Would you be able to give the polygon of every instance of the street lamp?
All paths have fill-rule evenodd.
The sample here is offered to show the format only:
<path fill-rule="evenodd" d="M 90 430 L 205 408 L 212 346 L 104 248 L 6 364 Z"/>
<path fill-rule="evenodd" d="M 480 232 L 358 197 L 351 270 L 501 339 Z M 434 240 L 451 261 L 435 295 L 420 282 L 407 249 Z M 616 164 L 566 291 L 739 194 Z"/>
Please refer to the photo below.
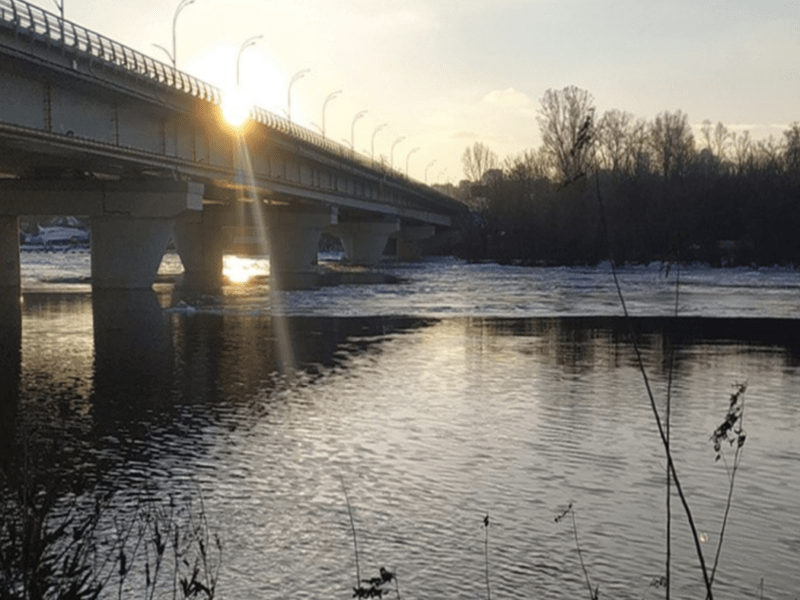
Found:
<path fill-rule="evenodd" d="M 393 168 L 393 158 L 394 150 L 395 146 L 405 139 L 405 138 L 406 137 L 402 136 L 396 139 L 393 143 L 391 147 L 390 156 L 390 168 Z"/>
<path fill-rule="evenodd" d="M 354 116 L 353 120 L 351 124 L 351 143 L 350 141 L 351 148 L 354 152 L 354 129 L 356 121 L 363 117 L 367 114 L 368 110 L 362 110 Z"/>
<path fill-rule="evenodd" d="M 196 0 L 181 0 L 175 11 L 173 19 L 172 54 L 173 64 L 173 68 L 177 71 L 177 58 L 176 35 L 176 25 L 178 16 L 181 11 L 188 6 L 194 3 Z"/>
<path fill-rule="evenodd" d="M 294 83 L 298 80 L 305 76 L 311 69 L 304 69 L 294 74 L 290 80 L 288 87 L 287 96 L 287 117 L 290 123 L 292 119 L 291 112 L 291 90 Z"/>
<path fill-rule="evenodd" d="M 60 17 L 63 22 L 64 18 L 64 0 L 54 0 L 54 2 L 55 6 L 59 9 L 60 13 Z"/>
<path fill-rule="evenodd" d="M 428 163 L 428 164 L 425 169 L 424 176 L 424 183 L 426 183 L 427 185 L 428 175 L 428 169 L 436 163 L 436 159 L 435 159 Z"/>
<path fill-rule="evenodd" d="M 419 147 L 415 147 L 407 154 L 406 163 L 406 175 L 408 178 L 409 166 L 409 160 L 412 154 L 416 152 L 420 149 Z"/>
<path fill-rule="evenodd" d="M 387 122 L 377 126 L 373 132 L 371 139 L 371 158 L 374 162 L 374 149 L 375 137 L 376 135 L 379 131 L 387 126 Z"/>
<path fill-rule="evenodd" d="M 257 35 L 249 38 L 241 45 L 237 55 L 236 68 L 236 84 L 238 89 L 240 82 L 240 59 L 242 54 L 244 50 L 251 46 L 255 45 L 257 40 L 263 38 L 263 35 Z"/>
<path fill-rule="evenodd" d="M 325 99 L 322 109 L 322 125 L 321 130 L 323 138 L 325 138 L 326 126 L 326 122 L 325 117 L 327 104 L 342 92 L 340 89 L 329 94 Z"/>
<path fill-rule="evenodd" d="M 65 17 L 64 10 L 64 4 L 65 0 L 54 0 L 54 5 L 58 8 L 60 15 L 60 25 L 61 41 L 64 42 L 64 15 Z"/>

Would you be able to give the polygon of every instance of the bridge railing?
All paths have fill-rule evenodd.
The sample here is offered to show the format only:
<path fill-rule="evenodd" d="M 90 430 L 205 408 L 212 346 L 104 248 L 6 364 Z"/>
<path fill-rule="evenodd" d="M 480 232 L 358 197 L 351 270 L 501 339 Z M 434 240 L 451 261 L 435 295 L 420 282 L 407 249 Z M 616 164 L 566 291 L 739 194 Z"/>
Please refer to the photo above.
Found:
<path fill-rule="evenodd" d="M 0 0 L 0 26 L 11 27 L 18 36 L 28 35 L 35 41 L 39 41 L 51 45 L 58 45 L 75 52 L 87 55 L 118 67 L 138 74 L 218 105 L 221 101 L 221 91 L 216 87 L 175 69 L 171 66 L 154 59 L 109 38 L 67 20 L 63 20 L 57 15 L 21 0 Z"/>
<path fill-rule="evenodd" d="M 222 104 L 222 93 L 219 88 L 178 70 L 172 66 L 152 58 L 102 35 L 61 18 L 57 15 L 22 0 L 0 0 L 0 28 L 12 29 L 18 37 L 29 36 L 33 42 L 39 41 L 49 46 L 55 46 L 94 58 L 217 105 Z M 392 177 L 404 180 L 413 187 L 428 188 L 411 180 L 404 174 L 384 164 L 379 163 L 290 120 L 260 107 L 252 107 L 251 116 L 255 121 L 269 128 L 324 149 L 329 152 L 373 170 L 379 170 Z"/>

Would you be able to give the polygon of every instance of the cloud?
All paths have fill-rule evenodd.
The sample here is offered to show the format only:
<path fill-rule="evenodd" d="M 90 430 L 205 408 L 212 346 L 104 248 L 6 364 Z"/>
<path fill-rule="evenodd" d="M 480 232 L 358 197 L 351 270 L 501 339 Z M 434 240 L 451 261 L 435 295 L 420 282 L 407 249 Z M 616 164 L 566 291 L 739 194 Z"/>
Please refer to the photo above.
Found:
<path fill-rule="evenodd" d="M 533 104 L 532 100 L 524 93 L 513 88 L 509 87 L 504 90 L 493 90 L 483 97 L 483 102 L 494 105 L 509 107 L 527 107 Z"/>

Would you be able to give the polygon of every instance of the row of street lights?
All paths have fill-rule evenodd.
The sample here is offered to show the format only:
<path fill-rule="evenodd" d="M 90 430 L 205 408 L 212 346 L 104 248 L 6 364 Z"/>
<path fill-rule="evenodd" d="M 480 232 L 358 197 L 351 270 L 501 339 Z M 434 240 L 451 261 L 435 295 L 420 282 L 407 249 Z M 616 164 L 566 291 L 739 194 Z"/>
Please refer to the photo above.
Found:
<path fill-rule="evenodd" d="M 173 65 L 173 69 L 177 70 L 177 56 L 176 33 L 177 20 L 180 13 L 183 9 L 195 2 L 195 0 L 181 0 L 174 13 L 172 24 L 172 52 L 171 52 L 162 46 L 157 44 L 152 45 L 166 53 Z M 63 0 L 61 0 L 62 14 L 63 19 Z"/>
<path fill-rule="evenodd" d="M 184 9 L 197 0 L 180 0 L 173 14 L 172 27 L 172 51 L 158 44 L 152 45 L 164 52 L 172 63 L 173 69 L 177 70 L 177 18 Z M 292 88 L 295 83 L 309 73 L 310 69 L 305 68 L 295 73 L 289 81 L 287 92 L 287 107 L 286 114 L 288 121 L 292 123 Z M 256 35 L 249 38 L 242 43 L 237 54 L 236 67 L 236 81 L 237 89 L 240 85 L 240 61 L 242 53 L 248 48 L 256 44 L 258 40 L 262 39 L 264 35 Z M 323 102 L 321 134 L 326 138 L 326 110 L 328 103 L 337 97 L 343 91 L 337 90 L 328 95 Z M 355 125 L 357 121 L 367 115 L 368 110 L 362 110 L 355 115 L 351 123 L 351 135 L 349 143 L 351 150 L 355 151 Z M 375 137 L 383 129 L 387 127 L 387 123 L 383 123 L 374 128 L 371 138 L 370 157 L 374 162 L 375 156 Z M 390 167 L 394 168 L 394 151 L 396 146 L 405 140 L 405 136 L 400 136 L 391 144 L 390 157 Z M 53 0 L 60 13 L 62 24 L 64 20 L 64 0 Z M 406 157 L 406 176 L 408 176 L 410 157 L 421 148 L 415 147 L 409 151 Z M 424 178 L 427 184 L 428 171 L 437 161 L 433 160 L 426 166 Z M 440 176 L 446 171 L 445 169 Z"/>
<path fill-rule="evenodd" d="M 172 28 L 172 52 L 157 44 L 152 44 L 167 55 L 172 63 L 173 68 L 177 70 L 177 47 L 176 38 L 178 17 L 184 9 L 195 2 L 195 0 L 180 0 L 173 15 Z M 292 88 L 295 83 L 309 73 L 311 69 L 302 69 L 294 74 L 289 81 L 287 92 L 287 107 L 286 114 L 288 121 L 292 123 Z M 236 81 L 237 89 L 240 85 L 240 62 L 242 54 L 246 49 L 255 45 L 258 40 L 262 39 L 264 35 L 255 35 L 244 41 L 238 50 L 236 62 Z M 322 108 L 322 123 L 320 128 L 322 137 L 326 138 L 326 110 L 329 103 L 342 93 L 341 89 L 329 94 L 324 100 Z M 351 123 L 351 135 L 349 143 L 351 150 L 355 151 L 355 123 L 367 114 L 368 110 L 362 110 L 355 115 Z M 388 125 L 383 123 L 375 128 L 372 134 L 370 154 L 373 162 L 375 158 L 375 136 Z M 394 168 L 394 151 L 396 146 L 405 140 L 405 136 L 400 136 L 392 143 L 390 153 L 390 167 Z M 408 175 L 410 157 L 421 148 L 415 147 L 409 151 L 406 157 L 406 175 Z M 59 8 L 63 19 L 64 0 L 53 0 Z M 428 164 L 425 170 L 425 179 L 427 183 L 427 170 L 434 164 L 435 160 Z"/>

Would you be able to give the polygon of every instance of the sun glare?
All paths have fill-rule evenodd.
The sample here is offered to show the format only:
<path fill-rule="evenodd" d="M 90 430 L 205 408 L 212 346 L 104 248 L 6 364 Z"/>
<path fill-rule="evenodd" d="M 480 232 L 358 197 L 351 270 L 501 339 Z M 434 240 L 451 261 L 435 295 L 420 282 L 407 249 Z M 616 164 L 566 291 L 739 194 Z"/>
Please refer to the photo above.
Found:
<path fill-rule="evenodd" d="M 240 54 L 237 47 L 227 44 L 220 44 L 208 49 L 187 64 L 187 70 L 196 76 L 224 90 L 222 101 L 223 117 L 233 127 L 241 127 L 250 117 L 251 107 L 257 106 L 280 115 L 285 115 L 287 111 L 288 86 L 291 77 L 269 53 L 264 43 L 257 43 Z M 302 121 L 305 117 L 303 107 L 303 85 L 298 83 L 293 92 L 292 113 L 295 121 Z M 239 82 L 236 81 L 237 63 L 239 68 Z"/>
<path fill-rule="evenodd" d="M 241 92 L 234 88 L 234 89 L 225 93 L 222 99 L 222 114 L 228 124 L 235 128 L 241 128 L 250 118 L 253 104 Z"/>
<path fill-rule="evenodd" d="M 259 274 L 256 264 L 251 260 L 232 255 L 227 255 L 223 257 L 223 274 L 231 283 L 238 284 L 242 284 L 247 283 L 250 279 Z"/>

